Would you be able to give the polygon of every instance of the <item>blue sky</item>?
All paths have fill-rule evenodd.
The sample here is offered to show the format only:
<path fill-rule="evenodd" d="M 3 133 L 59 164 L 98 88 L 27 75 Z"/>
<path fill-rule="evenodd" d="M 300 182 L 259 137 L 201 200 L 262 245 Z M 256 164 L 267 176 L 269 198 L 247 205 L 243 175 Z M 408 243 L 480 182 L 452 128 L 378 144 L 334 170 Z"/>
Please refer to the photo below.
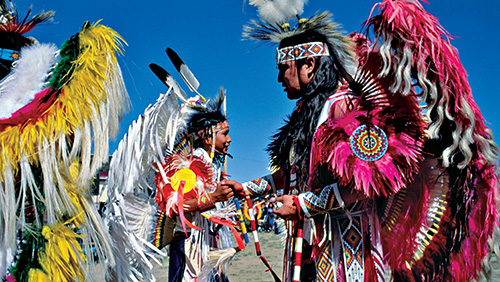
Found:
<path fill-rule="evenodd" d="M 119 141 L 127 131 L 129 126 L 160 93 L 165 93 L 167 89 L 148 68 L 149 63 L 155 63 L 163 67 L 184 85 L 165 53 L 167 47 L 174 49 L 188 65 L 200 82 L 199 91 L 206 97 L 214 97 L 222 85 L 227 91 L 227 104 L 230 126 L 230 134 L 233 140 L 229 152 L 235 157 L 228 162 L 228 172 L 235 180 L 244 181 L 267 174 L 268 159 L 265 149 L 272 135 L 283 123 L 283 118 L 293 110 L 295 102 L 287 100 L 286 96 L 277 80 L 277 71 L 275 65 L 275 46 L 242 40 L 242 26 L 251 19 L 256 18 L 255 10 L 240 0 L 199 1 L 191 0 L 176 1 L 164 0 L 123 1 L 109 0 L 39 0 L 30 2 L 17 0 L 18 9 L 22 15 L 32 3 L 34 12 L 45 10 L 55 10 L 54 22 L 41 25 L 28 34 L 43 43 L 52 42 L 59 46 L 72 35 L 79 31 L 84 21 L 95 22 L 99 20 L 122 35 L 128 44 L 125 48 L 124 56 L 119 58 L 132 104 L 132 110 L 124 117 L 118 137 L 110 144 L 111 152 L 115 150 Z M 430 0 L 430 4 L 423 3 L 425 9 L 441 20 L 441 25 L 457 38 L 451 43 L 459 50 L 460 57 L 469 75 L 469 80 L 476 101 L 497 137 L 500 138 L 499 92 L 498 88 L 500 57 L 498 49 L 500 45 L 498 26 L 500 1 Z M 333 13 L 335 21 L 342 24 L 346 32 L 359 31 L 361 23 L 367 19 L 372 7 L 377 2 L 364 0 L 354 1 L 310 0 L 305 7 L 303 16 L 308 17 L 318 10 L 328 10 Z"/>

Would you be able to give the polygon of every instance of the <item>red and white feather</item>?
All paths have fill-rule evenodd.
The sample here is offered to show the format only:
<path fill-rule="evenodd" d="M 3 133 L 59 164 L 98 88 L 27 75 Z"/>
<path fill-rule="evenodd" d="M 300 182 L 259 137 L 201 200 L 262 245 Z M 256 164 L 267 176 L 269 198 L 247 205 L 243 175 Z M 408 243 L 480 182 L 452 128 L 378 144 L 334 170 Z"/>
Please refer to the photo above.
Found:
<path fill-rule="evenodd" d="M 208 163 L 199 158 L 195 158 L 194 156 L 186 156 L 182 154 L 175 154 L 166 157 L 165 164 L 158 163 L 158 172 L 156 173 L 155 182 L 157 187 L 157 191 L 155 200 L 158 205 L 160 210 L 166 212 L 169 216 L 179 212 L 178 211 L 179 207 L 178 196 L 179 191 L 174 190 L 171 185 L 171 177 L 178 171 L 184 168 L 192 170 L 196 176 L 196 185 L 192 190 L 184 194 L 184 199 L 192 199 L 201 195 L 202 193 L 211 191 L 216 185 L 211 168 Z"/>

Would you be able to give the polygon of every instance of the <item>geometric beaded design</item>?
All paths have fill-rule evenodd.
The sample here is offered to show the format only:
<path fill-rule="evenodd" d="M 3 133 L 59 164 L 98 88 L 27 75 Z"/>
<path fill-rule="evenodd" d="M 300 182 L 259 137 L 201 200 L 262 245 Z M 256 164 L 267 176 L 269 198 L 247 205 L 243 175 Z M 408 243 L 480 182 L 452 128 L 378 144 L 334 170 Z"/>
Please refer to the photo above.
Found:
<path fill-rule="evenodd" d="M 361 125 L 356 129 L 350 137 L 350 146 L 354 154 L 360 159 L 366 161 L 375 161 L 379 159 L 386 153 L 388 146 L 388 140 L 386 135 L 383 130 L 373 124 L 369 129 L 366 125 Z"/>
<path fill-rule="evenodd" d="M 310 42 L 306 43 L 277 49 L 277 57 L 276 55 L 277 64 L 283 63 L 283 62 L 299 60 L 304 58 L 320 56 L 329 56 L 329 52 L 327 46 L 321 42 Z"/>
<path fill-rule="evenodd" d="M 266 176 L 249 181 L 242 184 L 249 192 L 251 196 L 263 196 L 267 194 L 272 190 L 271 181 L 272 175 L 266 175 Z"/>
<path fill-rule="evenodd" d="M 342 247 L 344 257 L 345 277 L 347 282 L 364 281 L 364 266 L 363 243 L 363 234 L 361 222 L 361 217 L 359 216 L 352 216 L 352 225 L 348 229 L 350 220 L 348 218 L 344 219 L 338 219 L 339 230 L 341 235 Z"/>
<path fill-rule="evenodd" d="M 215 207 L 215 205 L 210 196 L 211 195 L 205 192 L 197 199 L 197 205 L 200 211 L 202 212 Z"/>
<path fill-rule="evenodd" d="M 322 251 L 321 257 L 317 263 L 316 265 L 317 279 L 316 281 L 324 281 L 326 282 L 335 281 L 335 274 L 336 268 L 334 264 L 333 256 L 331 248 L 331 244 L 326 244 L 326 246 L 323 252 Z"/>
<path fill-rule="evenodd" d="M 303 193 L 299 195 L 299 199 L 302 199 L 306 209 L 305 211 L 307 216 L 313 216 L 323 211 L 332 210 L 339 208 L 340 204 L 335 196 L 334 189 L 335 184 L 331 184 L 326 186 L 321 190 L 319 194 L 313 191 L 308 191 Z"/>

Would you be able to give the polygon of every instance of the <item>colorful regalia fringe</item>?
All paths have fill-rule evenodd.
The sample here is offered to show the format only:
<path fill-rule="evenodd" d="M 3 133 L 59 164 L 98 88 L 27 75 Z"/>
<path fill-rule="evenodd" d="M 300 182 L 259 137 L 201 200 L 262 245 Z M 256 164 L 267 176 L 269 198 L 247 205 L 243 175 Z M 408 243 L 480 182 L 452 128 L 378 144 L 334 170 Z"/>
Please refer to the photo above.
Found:
<path fill-rule="evenodd" d="M 83 29 L 64 44 L 58 54 L 59 58 L 46 72 L 37 85 L 26 91 L 25 96 L 35 89 L 39 89 L 30 102 L 13 112 L 11 116 L 0 120 L 0 168 L 1 173 L 0 222 L 3 228 L 0 233 L 0 250 L 15 262 L 20 258 L 12 255 L 17 252 L 26 253 L 25 248 L 35 247 L 16 243 L 16 235 L 27 230 L 41 230 L 47 241 L 45 252 L 30 251 L 38 262 L 24 267 L 34 267 L 30 273 L 33 277 L 19 276 L 21 267 L 13 268 L 11 273 L 17 281 L 26 281 L 45 276 L 47 281 L 92 281 L 96 272 L 91 271 L 96 259 L 114 265 L 114 259 L 111 249 L 112 241 L 90 197 L 90 184 L 102 163 L 108 160 L 108 148 L 109 138 L 117 133 L 119 118 L 128 108 L 128 97 L 116 57 L 122 50 L 124 41 L 115 31 L 102 25 L 85 23 Z M 17 80 L 24 76 L 14 67 L 11 75 L 6 76 L 5 82 L 15 86 Z M 23 48 L 18 65 L 29 65 L 29 61 L 23 60 Z M 42 44 L 25 48 L 37 50 L 46 46 Z M 74 225 L 63 224 L 69 218 L 75 218 Z M 54 57 L 57 53 L 49 50 L 43 56 Z M 55 265 L 64 265 L 61 269 Z"/>

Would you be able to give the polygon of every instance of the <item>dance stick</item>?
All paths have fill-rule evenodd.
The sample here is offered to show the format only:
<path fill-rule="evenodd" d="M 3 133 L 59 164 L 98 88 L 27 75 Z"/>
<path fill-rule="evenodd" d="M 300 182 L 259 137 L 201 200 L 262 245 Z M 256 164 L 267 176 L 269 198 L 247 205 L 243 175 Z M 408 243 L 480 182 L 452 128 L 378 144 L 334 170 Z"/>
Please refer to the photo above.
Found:
<path fill-rule="evenodd" d="M 295 248 L 295 262 L 293 276 L 293 282 L 299 282 L 300 280 L 301 264 L 301 260 L 303 241 L 303 228 L 304 220 L 300 218 L 297 222 L 297 236 Z"/>
<path fill-rule="evenodd" d="M 241 228 L 245 241 L 245 243 L 249 243 L 249 239 L 247 233 L 247 231 L 243 215 L 241 207 L 238 199 L 234 197 L 234 201 L 237 209 L 238 216 L 239 214 L 239 219 Z"/>
<path fill-rule="evenodd" d="M 248 212 L 250 216 L 250 220 L 253 236 L 254 234 L 254 240 L 257 256 L 261 256 L 261 252 L 260 245 L 258 237 L 255 219 L 254 211 L 251 199 L 248 190 L 244 187 L 245 194 L 245 198 L 247 203 L 248 208 Z"/>
<path fill-rule="evenodd" d="M 252 203 L 249 192 L 247 188 L 244 187 L 245 197 L 248 209 L 248 213 L 250 217 L 251 226 L 252 228 L 252 232 L 254 236 L 254 240 L 256 252 L 257 256 L 259 256 L 261 260 L 266 266 L 273 276 L 276 282 L 282 282 L 273 270 L 267 261 L 264 256 L 262 256 L 256 227 L 254 211 Z"/>

